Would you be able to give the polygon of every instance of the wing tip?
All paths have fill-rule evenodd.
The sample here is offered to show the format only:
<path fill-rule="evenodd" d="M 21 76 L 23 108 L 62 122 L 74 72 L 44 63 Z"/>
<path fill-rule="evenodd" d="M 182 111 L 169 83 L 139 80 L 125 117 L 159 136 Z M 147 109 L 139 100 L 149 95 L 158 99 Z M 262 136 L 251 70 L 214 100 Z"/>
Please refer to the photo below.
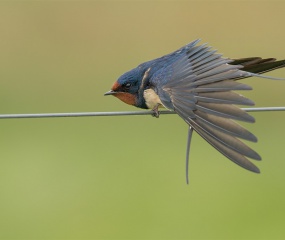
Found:
<path fill-rule="evenodd" d="M 259 168 L 254 165 L 256 167 L 252 169 L 249 170 L 255 173 L 260 174 L 261 172 Z"/>

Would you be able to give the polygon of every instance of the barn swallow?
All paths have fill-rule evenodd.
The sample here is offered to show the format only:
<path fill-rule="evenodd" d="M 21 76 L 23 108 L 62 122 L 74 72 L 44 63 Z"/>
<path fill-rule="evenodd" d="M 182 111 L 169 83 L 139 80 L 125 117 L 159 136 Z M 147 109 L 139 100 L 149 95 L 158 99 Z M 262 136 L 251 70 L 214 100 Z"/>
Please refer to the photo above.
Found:
<path fill-rule="evenodd" d="M 281 68 L 285 66 L 285 60 L 276 61 L 276 59 L 272 58 L 263 59 L 259 57 L 253 57 L 237 59 L 224 58 L 222 55 L 217 53 L 205 44 L 201 45 L 196 45 L 200 40 L 198 39 L 171 53 L 156 59 L 141 64 L 137 67 L 123 74 L 113 85 L 110 91 L 106 92 L 105 95 L 112 95 L 118 98 L 125 103 L 144 109 L 152 109 L 155 117 L 159 116 L 158 108 L 163 107 L 178 114 L 189 126 L 189 132 L 186 162 L 186 180 L 188 184 L 188 161 L 191 137 L 193 129 L 203 138 L 216 149 L 226 157 L 242 167 L 258 174 L 259 170 L 248 158 L 255 160 L 261 160 L 260 155 L 238 139 L 242 139 L 257 143 L 257 137 L 234 121 L 235 120 L 253 123 L 256 119 L 235 105 L 241 105 L 250 106 L 255 105 L 253 101 L 233 91 L 240 90 L 251 90 L 251 86 L 235 81 L 253 76 L 271 79 L 275 78 L 264 76 L 260 74 L 276 69 Z"/>

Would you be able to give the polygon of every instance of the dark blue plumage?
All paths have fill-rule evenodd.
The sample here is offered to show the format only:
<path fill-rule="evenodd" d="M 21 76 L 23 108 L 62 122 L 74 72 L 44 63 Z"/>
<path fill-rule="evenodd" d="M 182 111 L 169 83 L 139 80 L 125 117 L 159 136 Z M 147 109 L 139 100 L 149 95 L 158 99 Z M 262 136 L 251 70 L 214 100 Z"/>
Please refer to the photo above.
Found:
<path fill-rule="evenodd" d="M 235 90 L 250 90 L 250 87 L 235 80 L 255 76 L 260 76 L 256 73 L 262 73 L 285 66 L 285 60 L 277 61 L 273 58 L 263 59 L 255 57 L 233 60 L 224 58 L 219 54 L 204 45 L 197 46 L 199 39 L 174 52 L 164 56 L 141 64 L 137 67 L 122 75 L 114 84 L 111 90 L 104 95 L 113 95 L 126 103 L 141 108 L 152 108 L 158 116 L 158 107 L 164 107 L 177 113 L 186 123 L 215 148 L 232 161 L 245 168 L 254 172 L 259 172 L 259 169 L 247 159 L 247 157 L 256 160 L 261 160 L 260 156 L 246 145 L 238 139 L 239 138 L 254 142 L 258 141 L 256 137 L 248 131 L 233 121 L 236 120 L 250 122 L 254 122 L 254 118 L 235 105 L 255 105 L 252 101 L 232 91 Z"/>
<path fill-rule="evenodd" d="M 116 92 L 120 91 L 123 92 L 127 92 L 135 95 L 136 99 L 135 107 L 143 108 L 147 109 L 148 108 L 143 97 L 143 89 L 139 91 L 142 81 L 144 73 L 149 69 L 148 77 L 145 83 L 145 88 L 149 88 L 157 84 L 158 81 L 168 81 L 165 77 L 166 73 L 165 70 L 178 59 L 182 56 L 186 54 L 190 47 L 195 45 L 199 41 L 197 40 L 185 46 L 174 52 L 161 57 L 141 64 L 137 67 L 127 72 L 120 76 L 116 83 Z M 131 103 L 126 103 L 133 105 L 131 100 Z M 129 83 L 130 87 L 126 86 Z"/>

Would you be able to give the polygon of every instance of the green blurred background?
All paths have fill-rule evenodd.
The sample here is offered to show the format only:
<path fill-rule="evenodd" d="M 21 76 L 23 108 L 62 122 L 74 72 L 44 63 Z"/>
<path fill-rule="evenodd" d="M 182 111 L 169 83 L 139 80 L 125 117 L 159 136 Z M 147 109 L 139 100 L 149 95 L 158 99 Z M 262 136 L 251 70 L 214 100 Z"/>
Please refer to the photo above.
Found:
<path fill-rule="evenodd" d="M 254 113 L 256 124 L 243 124 L 259 137 L 259 143 L 249 145 L 262 155 L 263 161 L 257 163 L 262 173 L 257 175 L 240 168 L 218 153 L 195 133 L 193 138 L 190 165 L 190 186 L 185 184 L 185 153 L 187 125 L 175 115 L 164 115 L 157 119 L 147 116 L 47 119 L 0 120 L 0 239 L 285 239 L 285 161 L 284 157 L 285 113 L 281 112 Z M 165 1 L 113 1 L 0 1 L 0 113 L 24 113 L 137 110 L 112 97 L 103 97 L 103 93 L 109 90 L 114 81 L 123 73 L 143 62 L 170 52 L 197 38 L 201 38 L 226 56 L 233 58 L 255 56 L 285 58 L 284 1 Z M 257 106 L 285 106 L 285 82 L 253 78 L 244 80 L 255 89 L 243 94 L 255 101 Z M 273 76 L 285 77 L 285 69 L 269 73 Z"/>

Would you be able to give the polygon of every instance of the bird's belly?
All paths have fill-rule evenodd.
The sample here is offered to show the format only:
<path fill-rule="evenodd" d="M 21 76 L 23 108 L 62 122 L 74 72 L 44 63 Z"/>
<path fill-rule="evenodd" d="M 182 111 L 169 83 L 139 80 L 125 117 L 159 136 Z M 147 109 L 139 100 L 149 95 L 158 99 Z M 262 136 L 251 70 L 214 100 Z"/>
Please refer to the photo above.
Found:
<path fill-rule="evenodd" d="M 152 109 L 157 106 L 158 103 L 159 105 L 159 107 L 164 107 L 159 97 L 155 92 L 153 89 L 146 89 L 148 90 L 144 90 L 144 97 L 146 104 L 149 109 Z"/>

